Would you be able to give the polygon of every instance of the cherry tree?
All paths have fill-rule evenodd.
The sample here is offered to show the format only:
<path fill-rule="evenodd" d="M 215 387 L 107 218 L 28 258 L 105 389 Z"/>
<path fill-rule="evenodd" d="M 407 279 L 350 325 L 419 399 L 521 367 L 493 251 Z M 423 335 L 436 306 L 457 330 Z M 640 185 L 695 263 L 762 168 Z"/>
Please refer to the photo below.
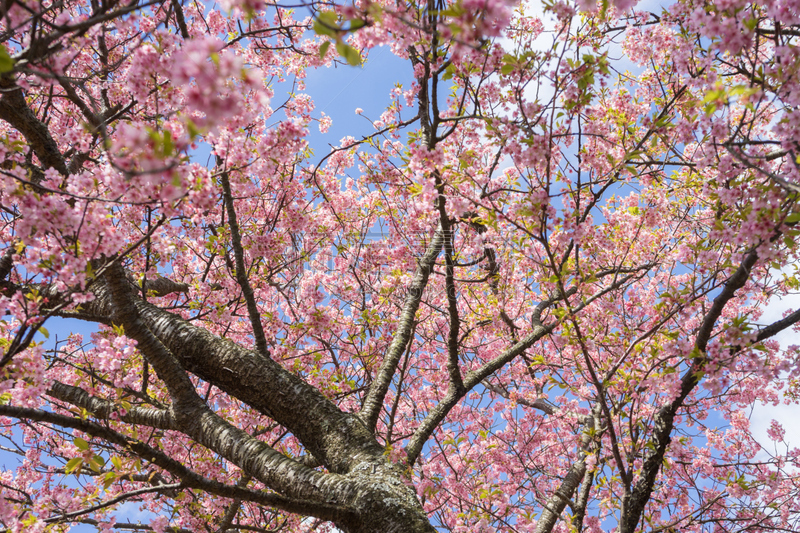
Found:
<path fill-rule="evenodd" d="M 0 519 L 4 531 L 145 531 L 547 532 L 796 531 L 800 528 L 800 450 L 788 446 L 780 423 L 770 425 L 771 446 L 754 438 L 747 415 L 755 404 L 793 402 L 800 393 L 800 347 L 781 347 L 773 337 L 800 322 L 800 309 L 772 323 L 760 320 L 768 302 L 799 290 L 797 237 L 800 232 L 800 4 L 795 0 L 682 0 L 663 7 L 629 0 L 516 2 L 508 0 L 305 2 L 148 0 L 12 0 L 0 6 L 0 218 L 0 421 L 2 440 Z M 309 142 L 309 130 L 332 125 L 304 91 L 308 72 L 335 66 L 355 69 L 382 45 L 406 64 L 409 83 L 392 89 L 370 135 L 346 137 L 330 149 Z M 45 343 L 42 337 L 79 320 L 93 324 L 96 332 Z M 148 512 L 143 524 L 125 518 L 132 508 Z"/>

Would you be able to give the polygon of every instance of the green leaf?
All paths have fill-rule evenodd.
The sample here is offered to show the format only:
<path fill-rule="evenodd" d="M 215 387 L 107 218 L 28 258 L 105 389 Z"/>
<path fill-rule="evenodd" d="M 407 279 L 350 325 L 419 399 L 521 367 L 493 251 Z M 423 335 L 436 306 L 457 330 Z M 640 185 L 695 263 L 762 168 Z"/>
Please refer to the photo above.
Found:
<path fill-rule="evenodd" d="M 349 31 L 354 31 L 359 29 L 365 26 L 367 22 L 362 19 L 356 18 L 354 19 L 350 19 Z"/>
<path fill-rule="evenodd" d="M 335 12 L 331 11 L 323 12 L 318 14 L 314 22 L 313 27 L 314 32 L 318 34 L 332 37 L 336 37 L 341 28 L 337 23 L 337 16 Z"/>
<path fill-rule="evenodd" d="M 442 76 L 442 80 L 448 80 L 452 78 L 455 72 L 455 67 L 452 63 L 450 64 L 449 64 L 445 70 L 444 74 Z"/>
<path fill-rule="evenodd" d="M 515 68 L 515 64 L 504 64 L 501 68 L 501 74 L 506 75 L 507 75 L 513 72 Z"/>
<path fill-rule="evenodd" d="M 336 49 L 339 54 L 347 61 L 347 63 L 353 66 L 357 66 L 361 65 L 361 56 L 359 52 L 353 47 L 343 42 L 338 42 L 336 45 Z"/>
<path fill-rule="evenodd" d="M 87 441 L 82 438 L 78 437 L 76 437 L 73 441 L 74 445 L 80 450 L 82 451 L 86 451 L 89 449 L 89 445 Z"/>
<path fill-rule="evenodd" d="M 77 457 L 68 461 L 66 465 L 65 472 L 69 474 L 76 470 L 80 473 L 80 469 L 83 462 L 83 457 Z"/>
<path fill-rule="evenodd" d="M 338 27 L 337 20 L 337 14 L 333 11 L 327 11 L 321 12 L 317 15 L 317 20 L 326 25 L 332 27 Z"/>
<path fill-rule="evenodd" d="M 98 473 L 102 471 L 102 469 L 105 464 L 105 460 L 102 456 L 96 455 L 90 459 L 89 464 L 90 468 L 94 471 Z"/>
<path fill-rule="evenodd" d="M 743 21 L 744 25 L 751 31 L 755 30 L 759 22 L 757 18 L 748 18 Z"/>
<path fill-rule="evenodd" d="M 0 74 L 12 71 L 14 67 L 15 61 L 11 57 L 8 52 L 4 45 L 0 45 Z"/>
<path fill-rule="evenodd" d="M 720 89 L 712 90 L 707 93 L 706 94 L 703 99 L 703 103 L 708 103 L 717 100 L 721 98 L 725 95 L 725 91 Z"/>
<path fill-rule="evenodd" d="M 800 213 L 792 213 L 788 215 L 784 221 L 787 224 L 795 224 L 799 222 L 800 222 Z"/>
<path fill-rule="evenodd" d="M 320 58 L 324 58 L 329 48 L 331 43 L 330 41 L 323 42 L 319 49 L 319 56 Z"/>
<path fill-rule="evenodd" d="M 167 157 L 173 154 L 175 147 L 170 130 L 164 130 L 163 135 L 163 152 L 166 158 Z"/>
<path fill-rule="evenodd" d="M 186 122 L 187 131 L 192 141 L 199 135 L 200 135 L 201 131 L 197 126 L 191 119 L 187 119 Z"/>
<path fill-rule="evenodd" d="M 38 331 L 47 339 L 49 339 L 49 333 L 47 329 L 43 327 L 39 326 Z"/>
<path fill-rule="evenodd" d="M 444 10 L 440 10 L 439 15 L 443 17 L 458 17 L 464 13 L 466 9 L 462 5 L 456 4 Z"/>

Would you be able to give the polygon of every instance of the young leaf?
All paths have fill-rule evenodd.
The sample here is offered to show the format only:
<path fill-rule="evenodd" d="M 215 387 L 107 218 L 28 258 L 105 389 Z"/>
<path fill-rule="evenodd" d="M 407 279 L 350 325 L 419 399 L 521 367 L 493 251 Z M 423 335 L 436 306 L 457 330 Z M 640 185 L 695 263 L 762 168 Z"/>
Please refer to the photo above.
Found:
<path fill-rule="evenodd" d="M 4 74 L 13 70 L 15 62 L 6 49 L 5 45 L 0 45 L 0 74 Z"/>
<path fill-rule="evenodd" d="M 338 42 L 336 45 L 336 49 L 339 53 L 347 62 L 349 64 L 353 66 L 357 66 L 361 65 L 361 56 L 359 52 L 353 47 L 343 42 Z"/>
<path fill-rule="evenodd" d="M 83 457 L 76 457 L 71 459 L 67 463 L 65 467 L 65 473 L 69 474 L 75 471 L 80 474 L 80 469 L 83 463 Z"/>
<path fill-rule="evenodd" d="M 337 22 L 337 16 L 335 12 L 331 11 L 319 13 L 313 23 L 313 31 L 319 35 L 329 36 L 335 38 L 341 29 Z"/>
<path fill-rule="evenodd" d="M 319 56 L 320 58 L 324 58 L 330 46 L 331 42 L 330 41 L 326 41 L 320 45 L 319 52 Z"/>

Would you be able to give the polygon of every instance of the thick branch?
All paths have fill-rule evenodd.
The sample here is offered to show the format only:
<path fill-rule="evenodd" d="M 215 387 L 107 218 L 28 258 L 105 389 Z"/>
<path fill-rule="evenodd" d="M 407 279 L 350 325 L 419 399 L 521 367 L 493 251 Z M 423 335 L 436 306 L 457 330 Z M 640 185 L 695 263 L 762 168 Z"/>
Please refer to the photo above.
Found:
<path fill-rule="evenodd" d="M 446 210 L 446 199 L 443 186 L 440 182 L 439 188 L 438 207 L 440 215 L 440 223 L 444 236 L 444 245 L 446 270 L 445 274 L 446 292 L 448 304 L 448 315 L 450 324 L 448 334 L 448 362 L 447 366 L 450 382 L 457 392 L 461 392 L 464 386 L 459 366 L 459 359 L 458 355 L 460 322 L 454 275 L 454 230 L 451 225 Z"/>
<path fill-rule="evenodd" d="M 770 338 L 782 331 L 800 322 L 800 309 L 793 312 L 784 318 L 769 325 L 761 329 L 756 337 L 756 341 L 762 341 Z"/>
<path fill-rule="evenodd" d="M 47 392 L 49 396 L 78 407 L 85 409 L 95 417 L 108 420 L 115 412 L 119 419 L 127 423 L 167 430 L 178 429 L 175 421 L 170 412 L 162 409 L 133 406 L 127 409 L 125 414 L 120 414 L 119 406 L 111 401 L 95 397 L 80 388 L 55 381 Z"/>
<path fill-rule="evenodd" d="M 537 522 L 535 533 L 550 533 L 564 510 L 572 495 L 578 487 L 585 474 L 586 470 L 585 456 L 581 452 L 581 457 L 576 461 L 572 465 L 556 491 L 548 500 L 543 507 L 542 515 Z"/>
<path fill-rule="evenodd" d="M 620 533 L 633 533 L 638 525 L 645 506 L 649 500 L 666 451 L 671 441 L 671 433 L 674 428 L 674 417 L 684 401 L 700 381 L 706 361 L 705 351 L 716 323 L 728 302 L 734 298 L 736 291 L 744 286 L 758 258 L 756 250 L 752 250 L 746 256 L 735 272 L 728 280 L 720 293 L 714 300 L 697 332 L 695 341 L 696 353 L 691 367 L 682 375 L 680 392 L 676 398 L 657 412 L 654 419 L 654 432 L 647 447 L 651 450 L 645 459 L 637 481 L 633 488 L 627 509 L 621 518 Z M 800 318 L 800 312 L 792 315 L 794 323 L 784 319 L 765 328 L 762 332 L 767 332 L 763 337 L 759 335 L 759 342 L 796 323 Z"/>
<path fill-rule="evenodd" d="M 586 473 L 580 488 L 579 493 L 574 506 L 574 510 L 572 518 L 572 527 L 578 531 L 583 531 L 583 523 L 585 518 L 592 486 L 594 482 L 595 475 L 595 471 L 593 470 Z"/>
<path fill-rule="evenodd" d="M 145 294 L 160 297 L 166 296 L 177 293 L 189 293 L 189 286 L 187 283 L 177 282 L 165 277 L 158 277 L 155 279 L 146 279 L 143 285 L 142 290 Z"/>
<path fill-rule="evenodd" d="M 364 401 L 360 416 L 369 430 L 374 431 L 384 399 L 388 391 L 392 378 L 407 345 L 410 341 L 415 317 L 431 272 L 444 243 L 444 235 L 440 225 L 436 231 L 425 253 L 419 261 L 414 277 L 408 291 L 401 315 L 398 320 L 398 327 L 388 351 Z"/>
<path fill-rule="evenodd" d="M 4 282 L 11 272 L 13 265 L 13 256 L 16 249 L 13 242 L 6 250 L 0 258 L 0 283 Z"/>
<path fill-rule="evenodd" d="M 556 491 L 548 500 L 544 506 L 542 514 L 537 523 L 535 533 L 550 533 L 586 474 L 586 460 L 594 445 L 595 436 L 594 432 L 599 422 L 600 404 L 596 404 L 591 415 L 587 417 L 584 431 L 581 440 L 578 458 L 572 465 Z"/>
<path fill-rule="evenodd" d="M 336 520 L 352 517 L 351 512 L 343 507 L 328 503 L 322 503 L 294 500 L 277 494 L 229 486 L 204 477 L 190 470 L 161 451 L 151 447 L 139 440 L 133 439 L 95 423 L 56 413 L 7 405 L 0 405 L 0 415 L 21 419 L 53 424 L 66 428 L 76 429 L 132 452 L 180 479 L 183 486 L 205 491 L 210 494 L 228 498 L 238 498 L 295 513 L 313 516 L 326 520 Z"/>
<path fill-rule="evenodd" d="M 148 493 L 169 491 L 183 488 L 182 483 L 175 483 L 173 484 L 159 485 L 151 487 L 145 487 L 129 491 L 121 494 L 111 499 L 83 509 L 44 519 L 43 522 L 48 523 L 53 523 L 66 522 L 83 515 L 92 513 L 101 509 L 109 507 L 133 497 Z"/>
<path fill-rule="evenodd" d="M 28 105 L 23 95 L 21 88 L 17 87 L 12 79 L 5 78 L 0 81 L 0 89 L 3 90 L 3 95 L 0 99 L 0 118 L 8 123 L 22 134 L 40 161 L 45 169 L 54 168 L 64 176 L 69 174 L 67 166 L 57 144 L 50 134 L 46 125 L 38 119 Z"/>
<path fill-rule="evenodd" d="M 175 14 L 176 21 L 182 36 L 185 40 L 189 40 L 190 37 L 185 20 L 184 14 L 179 0 L 172 0 L 172 4 Z"/>
<path fill-rule="evenodd" d="M 344 474 L 365 461 L 383 460 L 383 448 L 356 415 L 345 413 L 317 390 L 276 362 L 210 333 L 185 321 L 181 317 L 133 297 L 132 304 L 147 327 L 179 361 L 182 367 L 271 418 L 285 427 L 302 442 L 306 449 L 330 471 Z M 101 317 L 107 322 L 114 312 L 108 287 L 99 281 L 92 289 L 96 299 L 83 305 L 83 317 Z M 297 416 L 300 411 L 305 415 Z"/>
<path fill-rule="evenodd" d="M 296 499 L 326 501 L 331 495 L 324 490 L 325 485 L 342 484 L 336 474 L 321 474 L 294 461 L 221 418 L 206 405 L 197 393 L 190 379 L 169 351 L 148 328 L 138 315 L 122 266 L 118 263 L 111 265 L 105 276 L 111 291 L 115 309 L 115 320 L 119 320 L 125 328 L 125 334 L 137 341 L 137 349 L 143 354 L 165 384 L 173 401 L 171 411 L 181 431 L 209 449 L 219 454 L 238 466 L 245 472 L 269 486 Z"/>
<path fill-rule="evenodd" d="M 741 264 L 725 284 L 720 294 L 715 298 L 700 327 L 696 336 L 695 345 L 700 352 L 705 352 L 716 322 L 721 315 L 726 304 L 733 298 L 736 291 L 744 286 L 750 275 L 751 270 L 755 264 L 758 258 L 757 252 L 753 249 L 745 257 Z"/>

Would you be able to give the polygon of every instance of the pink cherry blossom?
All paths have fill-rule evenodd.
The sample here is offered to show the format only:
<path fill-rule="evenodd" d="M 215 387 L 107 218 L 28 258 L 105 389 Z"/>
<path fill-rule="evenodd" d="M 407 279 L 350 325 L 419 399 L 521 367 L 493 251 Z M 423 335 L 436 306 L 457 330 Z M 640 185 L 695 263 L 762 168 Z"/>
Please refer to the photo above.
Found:
<path fill-rule="evenodd" d="M 800 325 L 792 300 L 798 289 L 800 86 L 800 10 L 792 0 L 679 0 L 656 11 L 639 2 L 455 0 L 432 4 L 367 0 L 290 6 L 259 1 L 122 3 L 76 0 L 47 4 L 22 0 L 6 6 L 0 56 L 0 323 L 0 529 L 17 532 L 79 529 L 404 532 L 729 531 L 756 533 L 799 529 L 798 450 L 788 421 L 771 421 L 763 438 L 764 411 L 800 400 L 800 351 L 782 340 Z M 375 70 L 389 55 L 396 84 L 360 103 L 346 99 L 376 86 Z M 349 69 L 358 57 L 366 61 L 339 87 L 329 69 Z M 141 512 L 141 524 L 128 523 L 130 511 Z"/>

